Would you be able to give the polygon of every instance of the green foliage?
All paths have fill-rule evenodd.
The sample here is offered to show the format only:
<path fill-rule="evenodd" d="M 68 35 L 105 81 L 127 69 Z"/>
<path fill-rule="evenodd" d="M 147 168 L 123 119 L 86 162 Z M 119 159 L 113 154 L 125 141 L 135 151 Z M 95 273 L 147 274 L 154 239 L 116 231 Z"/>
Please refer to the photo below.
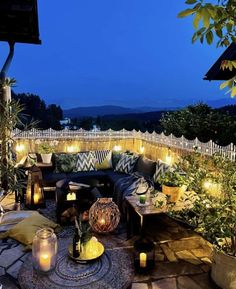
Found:
<path fill-rule="evenodd" d="M 216 4 L 202 0 L 193 1 L 195 0 L 188 0 L 184 3 L 193 6 L 179 13 L 178 17 L 182 18 L 190 15 L 193 16 L 193 25 L 196 31 L 193 35 L 192 40 L 193 43 L 199 40 L 202 44 L 205 40 L 210 46 L 216 39 L 217 47 L 221 46 L 225 47 L 229 46 L 232 42 L 236 43 L 236 2 L 233 0 L 226 0 L 212 1 Z M 232 97 L 236 96 L 236 75 L 233 78 L 225 82 L 221 85 L 221 89 L 222 88 L 228 87 Z M 231 70 L 236 67 L 236 60 L 231 61 L 227 60 L 221 64 L 222 69 L 227 69 Z"/>
<path fill-rule="evenodd" d="M 61 129 L 60 120 L 63 119 L 63 112 L 60 106 L 53 104 L 46 106 L 45 102 L 37 95 L 21 93 L 22 94 L 15 94 L 12 90 L 12 97 L 21 104 L 24 108 L 24 115 L 21 116 L 21 120 L 24 125 L 26 125 L 32 121 L 33 120 L 34 120 L 38 121 L 38 125 L 37 123 L 38 128 L 43 129 L 53 128 L 54 129 Z M 23 126 L 19 126 L 20 129 Z"/>
<path fill-rule="evenodd" d="M 171 187 L 180 187 L 186 184 L 186 180 L 185 175 L 177 170 L 170 170 L 166 172 L 167 173 L 161 175 L 158 179 L 158 181 L 161 185 L 165 185 Z"/>
<path fill-rule="evenodd" d="M 45 143 L 40 143 L 38 146 L 38 152 L 41 154 L 49 154 L 54 152 L 54 150 L 52 146 L 47 142 L 43 142 Z"/>
<path fill-rule="evenodd" d="M 177 137 L 184 135 L 187 139 L 193 139 L 197 137 L 200 141 L 205 142 L 212 140 L 216 143 L 223 145 L 227 145 L 232 142 L 236 144 L 236 117 L 222 110 L 211 109 L 208 105 L 201 103 L 195 105 L 191 105 L 183 109 L 178 110 L 173 112 L 169 112 L 164 115 L 161 119 L 161 125 L 164 133 L 168 135 L 172 133 Z"/>
<path fill-rule="evenodd" d="M 194 226 L 196 231 L 200 233 L 209 241 L 225 252 L 236 256 L 236 175 L 236 163 L 231 161 L 216 154 L 209 157 L 204 157 L 196 153 L 194 154 L 183 157 L 178 165 L 180 167 L 184 170 L 189 181 L 189 190 L 193 190 L 198 194 L 194 204 L 193 208 L 184 210 L 180 213 L 171 212 L 171 216 L 179 217 L 193 226 Z M 213 194 L 209 191 L 203 188 L 203 179 L 210 179 L 221 184 L 220 194 Z"/>
<path fill-rule="evenodd" d="M 88 242 L 91 238 L 92 237 L 91 232 L 91 227 L 90 227 L 88 222 L 86 221 L 82 221 L 82 219 L 81 214 L 78 219 L 78 221 L 76 218 L 75 223 L 77 230 L 78 228 L 78 232 L 81 242 L 81 244 L 84 244 Z"/>

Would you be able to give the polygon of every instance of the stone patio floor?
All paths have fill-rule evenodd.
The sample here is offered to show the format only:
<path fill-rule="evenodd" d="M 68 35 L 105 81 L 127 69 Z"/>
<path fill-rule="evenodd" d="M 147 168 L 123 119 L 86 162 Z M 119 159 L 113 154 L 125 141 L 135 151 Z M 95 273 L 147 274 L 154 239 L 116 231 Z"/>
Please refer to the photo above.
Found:
<path fill-rule="evenodd" d="M 215 289 L 219 288 L 210 279 L 211 258 L 212 246 L 200 236 L 188 228 L 164 215 L 151 219 L 145 233 L 153 239 L 156 245 L 156 261 L 155 266 L 152 271 L 144 275 L 136 273 L 133 280 L 132 289 Z M 22 245 L 11 239 L 0 240 L 0 284 L 2 284 L 4 289 L 11 289 L 20 288 L 17 280 L 17 276 L 21 266 L 29 253 L 26 253 Z M 125 226 L 121 225 L 114 233 L 107 235 L 97 235 L 98 239 L 104 244 L 106 249 L 127 248 L 132 250 L 133 243 L 138 237 L 136 236 L 126 241 L 126 233 Z M 47 209 L 41 210 L 43 214 L 53 219 L 54 209 L 54 203 L 51 201 L 47 201 Z M 72 234 L 72 229 L 65 228 L 64 232 L 67 236 Z M 63 237 L 63 231 L 60 237 Z"/>

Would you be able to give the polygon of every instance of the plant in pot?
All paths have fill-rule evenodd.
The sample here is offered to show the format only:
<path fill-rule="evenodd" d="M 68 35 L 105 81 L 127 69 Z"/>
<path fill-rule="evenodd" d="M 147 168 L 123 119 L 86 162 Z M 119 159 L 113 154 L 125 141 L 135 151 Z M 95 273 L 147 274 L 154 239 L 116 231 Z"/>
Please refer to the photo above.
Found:
<path fill-rule="evenodd" d="M 198 155 L 192 155 L 191 157 L 187 157 L 189 170 L 192 171 L 194 165 L 195 170 L 197 168 L 195 176 L 193 175 L 192 183 L 198 183 L 200 186 L 195 188 L 198 197 L 197 197 L 191 210 L 185 210 L 177 216 L 180 217 L 195 227 L 195 231 L 201 233 L 206 240 L 213 244 L 212 265 L 211 275 L 216 284 L 225 289 L 232 289 L 236 288 L 236 164 L 228 159 L 215 154 L 213 156 L 200 159 Z M 220 192 L 215 192 L 215 185 L 212 191 L 201 186 L 203 175 L 209 181 L 210 180 L 213 184 L 217 182 Z M 190 172 L 186 171 L 187 175 Z M 171 215 L 175 214 L 173 211 Z"/>
<path fill-rule="evenodd" d="M 162 186 L 162 193 L 163 193 L 169 197 L 169 201 L 172 202 L 177 202 L 181 197 L 186 190 L 186 179 L 184 173 L 177 170 L 170 170 L 160 176 L 158 180 L 158 181 Z"/>
<path fill-rule="evenodd" d="M 42 162 L 47 164 L 51 162 L 52 154 L 54 151 L 53 147 L 47 142 L 45 142 L 40 144 L 39 143 L 38 150 L 39 154 L 41 155 L 42 161 Z"/>

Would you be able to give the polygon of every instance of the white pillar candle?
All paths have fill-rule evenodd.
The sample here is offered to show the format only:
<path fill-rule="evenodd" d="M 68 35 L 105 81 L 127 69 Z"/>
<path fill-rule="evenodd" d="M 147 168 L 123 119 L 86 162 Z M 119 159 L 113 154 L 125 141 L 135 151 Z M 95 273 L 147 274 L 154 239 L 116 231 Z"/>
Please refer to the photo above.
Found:
<path fill-rule="evenodd" d="M 142 254 L 141 252 L 139 256 L 140 260 L 140 267 L 142 268 L 146 268 L 147 264 L 147 254 L 142 252 Z"/>
<path fill-rule="evenodd" d="M 48 253 L 41 253 L 39 257 L 39 264 L 40 270 L 46 272 L 50 270 L 51 264 L 51 255 Z"/>

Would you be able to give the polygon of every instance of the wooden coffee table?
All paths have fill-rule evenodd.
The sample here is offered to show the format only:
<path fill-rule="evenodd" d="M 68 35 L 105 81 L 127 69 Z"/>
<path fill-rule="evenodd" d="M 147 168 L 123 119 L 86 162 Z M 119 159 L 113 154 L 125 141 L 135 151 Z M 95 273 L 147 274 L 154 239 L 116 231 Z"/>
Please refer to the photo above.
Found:
<path fill-rule="evenodd" d="M 188 202 L 182 201 L 180 201 L 174 204 L 170 204 L 161 208 L 159 208 L 155 207 L 150 201 L 150 204 L 146 206 L 140 206 L 137 204 L 138 200 L 138 196 L 127 196 L 125 198 L 127 206 L 126 214 L 127 222 L 127 239 L 128 239 L 133 235 L 134 227 L 134 219 L 135 215 L 138 215 L 140 219 L 140 235 L 144 234 L 145 222 L 147 216 L 163 214 L 172 211 L 180 211 L 186 207 L 190 208 L 192 204 L 190 204 L 188 200 Z"/>

